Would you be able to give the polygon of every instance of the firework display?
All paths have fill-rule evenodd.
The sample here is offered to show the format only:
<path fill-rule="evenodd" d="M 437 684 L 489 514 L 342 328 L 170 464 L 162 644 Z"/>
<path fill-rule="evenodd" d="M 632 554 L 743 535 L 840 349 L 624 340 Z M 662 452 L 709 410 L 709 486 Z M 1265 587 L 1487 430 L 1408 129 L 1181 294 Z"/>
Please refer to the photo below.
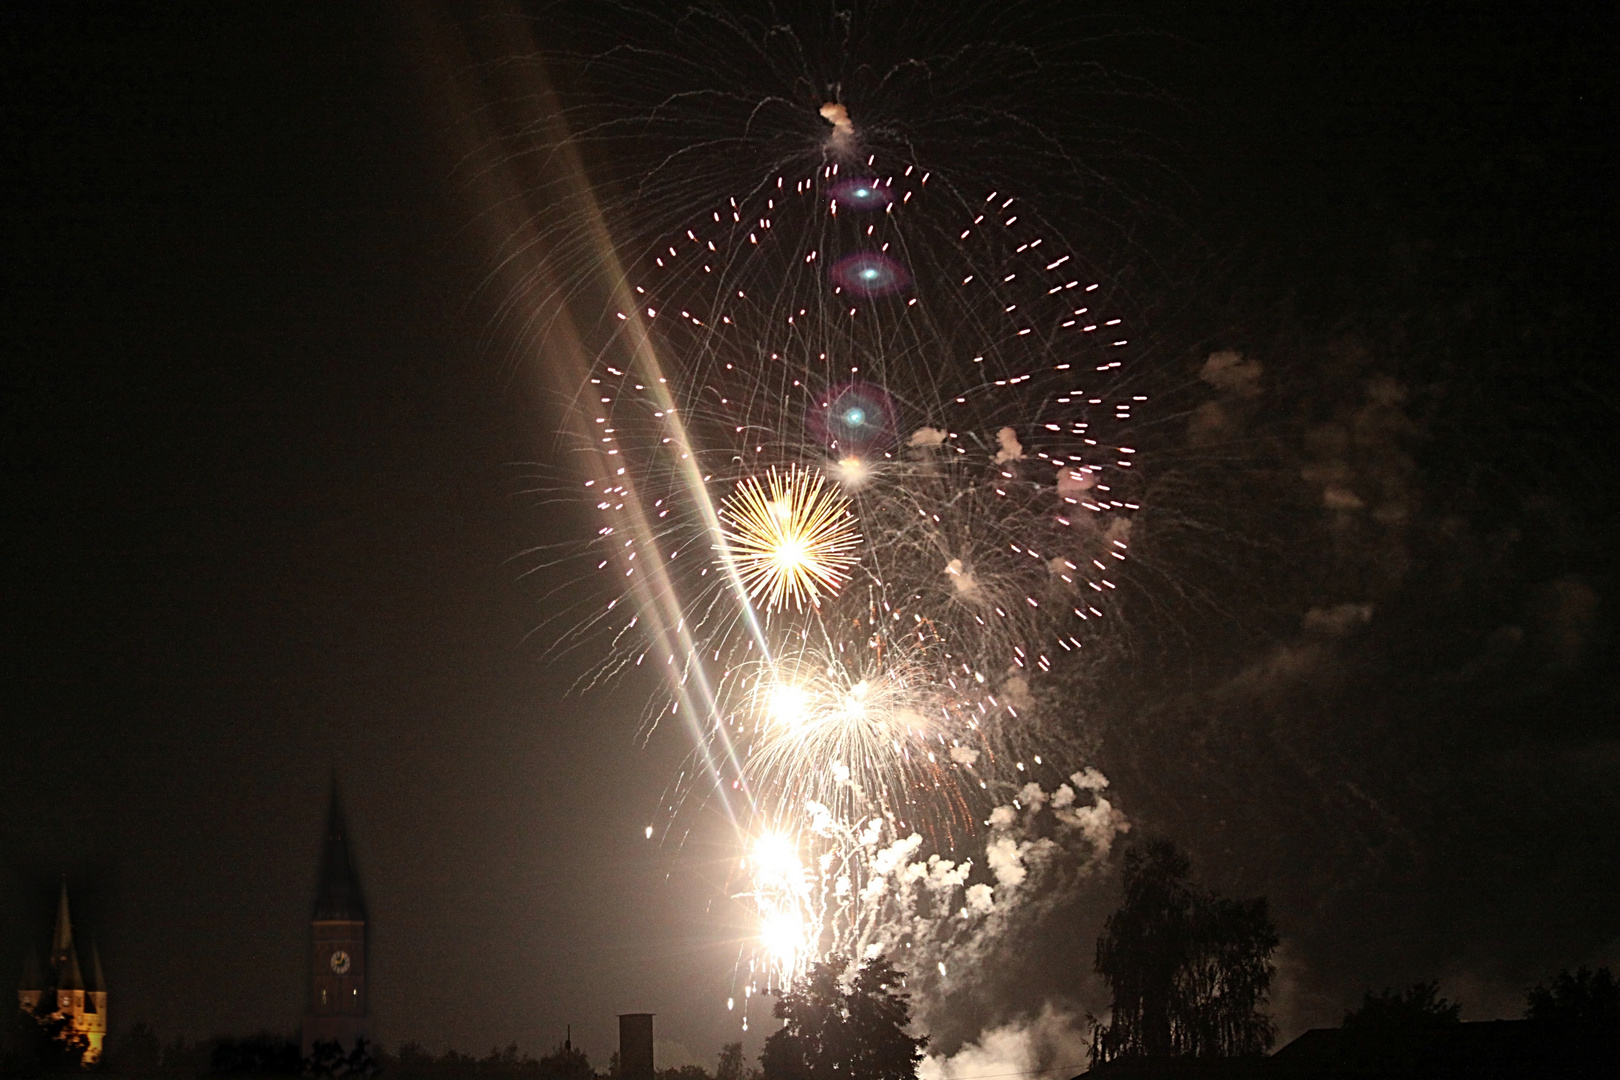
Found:
<path fill-rule="evenodd" d="M 592 372 L 585 405 L 602 466 L 589 486 L 603 515 L 601 562 L 637 590 L 619 628 L 620 663 L 660 663 L 701 742 L 691 775 L 727 794 L 744 843 L 740 883 L 759 920 L 749 978 L 770 985 L 834 948 L 848 952 L 886 939 L 875 925 L 885 882 L 925 844 L 944 851 L 981 834 L 987 812 L 1023 789 L 1054 740 L 1032 717 L 1032 681 L 1084 647 L 1088 629 L 1107 613 L 1137 507 L 1128 432 L 1140 402 L 1125 369 L 1130 337 L 1081 257 L 1011 191 L 974 191 L 903 156 L 867 148 L 841 105 L 821 110 L 833 128 L 796 171 L 778 170 L 671 229 L 626 266 L 625 309 L 612 312 L 625 343 Z M 971 863 L 945 861 L 948 887 L 966 891 Z"/>

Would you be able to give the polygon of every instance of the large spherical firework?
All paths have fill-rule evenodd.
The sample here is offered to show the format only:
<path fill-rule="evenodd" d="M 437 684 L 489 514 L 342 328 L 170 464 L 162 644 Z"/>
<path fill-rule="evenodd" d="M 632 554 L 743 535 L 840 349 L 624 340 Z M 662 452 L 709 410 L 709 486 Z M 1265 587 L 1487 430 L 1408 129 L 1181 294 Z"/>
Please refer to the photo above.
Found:
<path fill-rule="evenodd" d="M 822 596 L 835 594 L 848 578 L 861 539 L 849 510 L 849 499 L 815 472 L 792 466 L 782 473 L 769 469 L 763 482 L 755 476 L 744 479 L 722 503 L 718 514 L 724 524 L 722 557 L 734 565 L 753 598 L 773 609 L 784 607 L 790 600 L 795 608 L 818 605 Z"/>

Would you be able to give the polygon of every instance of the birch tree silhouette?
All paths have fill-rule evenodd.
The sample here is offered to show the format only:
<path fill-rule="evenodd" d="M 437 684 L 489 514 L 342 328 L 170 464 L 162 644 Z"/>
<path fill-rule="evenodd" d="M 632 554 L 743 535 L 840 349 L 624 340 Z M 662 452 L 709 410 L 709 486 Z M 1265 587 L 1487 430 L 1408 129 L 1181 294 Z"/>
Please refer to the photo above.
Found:
<path fill-rule="evenodd" d="M 1280 942 L 1263 897 L 1241 900 L 1225 899 L 1194 885 L 1189 859 L 1169 841 L 1158 840 L 1131 847 L 1124 859 L 1124 905 L 1109 918 L 1097 943 L 1096 968 L 1112 989 L 1112 1013 L 1108 1025 L 1094 1019 L 1091 1057 L 1098 1063 L 1125 1058 L 1220 1058 L 1263 1054 L 1275 1039 L 1275 1026 L 1264 1008 L 1275 969 L 1271 956 Z"/>

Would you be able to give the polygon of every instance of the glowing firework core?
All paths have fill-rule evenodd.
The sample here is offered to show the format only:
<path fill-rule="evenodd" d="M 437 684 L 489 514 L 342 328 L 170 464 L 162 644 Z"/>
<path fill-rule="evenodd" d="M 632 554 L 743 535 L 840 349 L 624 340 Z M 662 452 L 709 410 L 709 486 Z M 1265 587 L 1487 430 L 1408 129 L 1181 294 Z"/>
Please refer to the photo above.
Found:
<path fill-rule="evenodd" d="M 735 561 L 740 577 L 754 600 L 774 609 L 784 607 L 789 599 L 801 610 L 806 602 L 817 607 L 822 593 L 833 595 L 848 579 L 861 538 L 849 512 L 850 501 L 818 473 L 795 466 L 782 473 L 770 469 L 763 483 L 756 477 L 745 478 L 719 508 L 727 557 Z"/>
<path fill-rule="evenodd" d="M 755 903 L 759 910 L 759 941 L 772 960 L 784 970 L 794 970 L 803 957 L 813 954 L 815 941 L 811 922 L 806 916 L 810 875 L 800 859 L 797 842 L 785 834 L 772 832 L 759 836 L 754 842 L 752 852 Z"/>
<path fill-rule="evenodd" d="M 796 727 L 804 722 L 809 708 L 809 697 L 805 690 L 800 687 L 789 685 L 776 685 L 770 692 L 767 707 L 771 720 L 790 727 Z"/>

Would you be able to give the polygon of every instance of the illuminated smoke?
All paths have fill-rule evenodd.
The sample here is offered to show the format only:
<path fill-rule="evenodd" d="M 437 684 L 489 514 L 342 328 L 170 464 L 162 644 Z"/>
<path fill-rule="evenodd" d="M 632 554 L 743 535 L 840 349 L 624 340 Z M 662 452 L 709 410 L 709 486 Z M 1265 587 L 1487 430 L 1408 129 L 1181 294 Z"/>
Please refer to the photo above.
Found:
<path fill-rule="evenodd" d="M 834 102 L 827 102 L 820 107 L 819 114 L 832 125 L 833 131 L 829 138 L 829 142 L 833 149 L 841 153 L 850 151 L 853 147 L 855 135 L 853 124 L 844 105 Z"/>

